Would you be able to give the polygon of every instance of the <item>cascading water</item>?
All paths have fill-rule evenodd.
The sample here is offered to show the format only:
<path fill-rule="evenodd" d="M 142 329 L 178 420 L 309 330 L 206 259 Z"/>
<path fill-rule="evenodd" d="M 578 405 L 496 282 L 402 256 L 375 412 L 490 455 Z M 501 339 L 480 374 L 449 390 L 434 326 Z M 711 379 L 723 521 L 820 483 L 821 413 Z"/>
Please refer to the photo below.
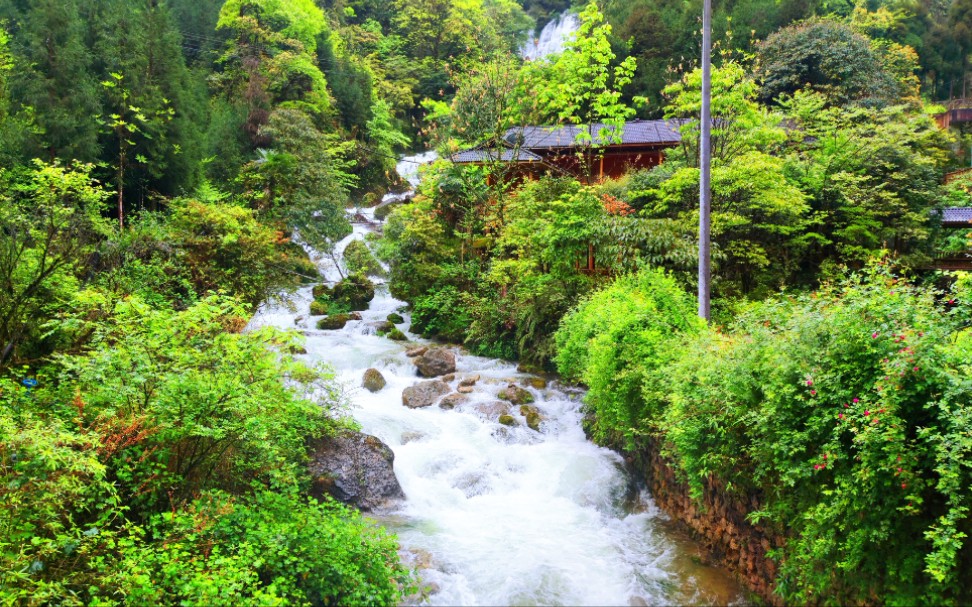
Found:
<path fill-rule="evenodd" d="M 629 605 L 739 602 L 740 591 L 721 570 L 697 563 L 698 547 L 674 530 L 646 495 L 631 497 L 619 455 L 588 442 L 581 428 L 580 393 L 556 384 L 529 388 L 543 417 L 540 433 L 528 428 L 521 417 L 516 428 L 499 424 L 496 415 L 479 412 L 477 406 L 496 402 L 501 388 L 528 377 L 510 363 L 458 353 L 457 377 L 481 375 L 466 403 L 450 411 L 437 406 L 411 410 L 402 404 L 401 391 L 419 381 L 404 344 L 375 335 L 376 327 L 391 311 L 404 313 L 405 304 L 391 297 L 381 284 L 368 310 L 341 330 L 319 331 L 307 311 L 312 297 L 310 287 L 299 290 L 288 304 L 268 305 L 259 311 L 252 324 L 296 328 L 306 334 L 307 359 L 329 364 L 349 390 L 354 415 L 366 433 L 377 436 L 394 450 L 396 474 L 408 499 L 377 519 L 398 535 L 405 556 L 432 591 L 424 600 L 433 605 Z M 364 369 L 376 367 L 388 382 L 377 394 L 359 388 Z M 352 240 L 363 238 L 376 224 L 356 223 L 352 234 L 337 245 L 335 260 Z M 323 257 L 319 267 L 329 281 L 340 279 L 333 260 Z M 370 222 L 374 210 L 357 210 Z M 413 343 L 428 343 L 418 336 L 406 333 Z"/>
<path fill-rule="evenodd" d="M 548 22 L 537 37 L 534 30 L 530 31 L 527 40 L 520 49 L 521 58 L 532 60 L 539 59 L 551 54 L 562 52 L 568 37 L 579 29 L 580 23 L 578 16 L 574 12 L 566 11 L 556 19 Z"/>

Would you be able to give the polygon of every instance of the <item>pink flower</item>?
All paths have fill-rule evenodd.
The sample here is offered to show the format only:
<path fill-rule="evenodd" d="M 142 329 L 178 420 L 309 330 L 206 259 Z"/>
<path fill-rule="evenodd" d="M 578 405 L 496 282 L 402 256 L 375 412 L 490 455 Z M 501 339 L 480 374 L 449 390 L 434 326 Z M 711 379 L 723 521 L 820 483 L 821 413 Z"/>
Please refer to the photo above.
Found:
<path fill-rule="evenodd" d="M 813 384 L 812 380 L 807 380 L 806 385 L 808 386 L 812 386 Z"/>
<path fill-rule="evenodd" d="M 839 419 L 843 419 L 844 418 L 844 414 L 842 413 L 839 414 Z"/>
<path fill-rule="evenodd" d="M 859 402 L 859 399 L 856 397 L 855 396 L 852 400 L 852 402 L 856 404 L 857 403 Z"/>
<path fill-rule="evenodd" d="M 811 390 L 810 393 L 813 397 L 814 396 L 817 394 L 816 390 Z"/>
<path fill-rule="evenodd" d="M 870 411 L 869 410 L 865 410 L 864 414 L 865 416 L 869 416 L 870 415 Z"/>
<path fill-rule="evenodd" d="M 913 370 L 913 371 L 917 372 L 919 369 L 919 367 L 915 366 Z"/>
<path fill-rule="evenodd" d="M 874 332 L 872 335 L 872 339 L 876 339 L 879 335 L 879 332 Z"/>

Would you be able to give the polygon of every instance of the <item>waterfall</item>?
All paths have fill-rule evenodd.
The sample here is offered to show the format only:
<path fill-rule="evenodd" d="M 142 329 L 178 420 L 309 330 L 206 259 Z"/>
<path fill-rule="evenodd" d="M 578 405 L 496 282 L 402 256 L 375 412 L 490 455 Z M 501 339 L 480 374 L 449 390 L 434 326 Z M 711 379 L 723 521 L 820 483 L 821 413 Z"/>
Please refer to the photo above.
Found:
<path fill-rule="evenodd" d="M 570 11 L 565 11 L 555 20 L 548 22 L 537 38 L 534 30 L 531 30 L 527 40 L 521 48 L 520 54 L 524 59 L 533 60 L 539 59 L 554 53 L 558 53 L 564 51 L 564 45 L 571 35 L 579 29 L 580 23 L 578 16 Z"/>

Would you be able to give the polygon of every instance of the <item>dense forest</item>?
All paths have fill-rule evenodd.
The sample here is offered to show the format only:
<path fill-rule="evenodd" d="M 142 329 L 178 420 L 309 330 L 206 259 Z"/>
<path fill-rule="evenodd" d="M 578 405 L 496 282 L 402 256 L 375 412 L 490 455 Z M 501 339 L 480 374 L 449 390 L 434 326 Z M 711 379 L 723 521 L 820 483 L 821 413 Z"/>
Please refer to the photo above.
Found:
<path fill-rule="evenodd" d="M 444 159 L 426 166 L 414 196 L 380 208 L 384 228 L 354 263 L 359 279 L 384 262 L 391 294 L 409 305 L 411 332 L 562 376 L 587 387 L 588 430 L 596 442 L 633 453 L 657 445 L 696 498 L 712 491 L 754 498 L 746 521 L 781 540 L 771 548 L 776 598 L 793 603 L 968 604 L 972 599 L 972 502 L 972 349 L 968 275 L 934 270 L 936 256 L 972 250 L 972 232 L 941 227 L 941 207 L 972 207 L 972 143 L 968 122 L 942 129 L 934 116 L 972 103 L 972 0 L 715 0 L 713 207 L 715 321 L 708 326 L 693 315 L 697 252 L 700 1 L 591 0 L 0 0 L 0 502 L 0 604 L 133 604 L 374 605 L 424 598 L 393 537 L 349 507 L 308 496 L 307 444 L 355 427 L 347 398 L 328 367 L 306 363 L 299 332 L 243 330 L 259 305 L 321 279 L 305 247 L 327 255 L 351 230 L 348 209 L 377 206 L 386 194 L 409 189 L 394 169 L 402 153 L 433 149 Z M 522 125 L 623 124 L 634 119 L 668 119 L 682 134 L 661 165 L 609 179 L 556 173 L 523 181 L 503 156 L 472 166 L 447 161 L 458 150 L 502 147 L 508 129 Z M 520 60 L 518 50 L 567 8 L 579 14 L 580 28 L 560 53 L 535 61 Z M 596 157 L 604 138 L 579 147 Z"/>

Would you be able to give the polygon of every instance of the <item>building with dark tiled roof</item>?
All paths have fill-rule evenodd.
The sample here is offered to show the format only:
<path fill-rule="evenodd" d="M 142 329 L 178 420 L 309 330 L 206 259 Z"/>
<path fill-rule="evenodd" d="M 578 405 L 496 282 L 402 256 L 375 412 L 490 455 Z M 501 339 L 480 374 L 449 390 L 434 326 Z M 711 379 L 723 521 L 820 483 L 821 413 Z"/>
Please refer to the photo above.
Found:
<path fill-rule="evenodd" d="M 625 123 L 617 139 L 613 135 L 615 127 L 601 123 L 583 125 L 514 127 L 508 130 L 502 139 L 507 153 L 477 149 L 462 151 L 452 156 L 453 163 L 482 164 L 499 160 L 524 164 L 524 173 L 535 177 L 544 173 L 565 174 L 594 178 L 619 177 L 630 170 L 655 166 L 662 162 L 664 151 L 679 144 L 678 122 L 662 120 L 636 120 Z"/>

